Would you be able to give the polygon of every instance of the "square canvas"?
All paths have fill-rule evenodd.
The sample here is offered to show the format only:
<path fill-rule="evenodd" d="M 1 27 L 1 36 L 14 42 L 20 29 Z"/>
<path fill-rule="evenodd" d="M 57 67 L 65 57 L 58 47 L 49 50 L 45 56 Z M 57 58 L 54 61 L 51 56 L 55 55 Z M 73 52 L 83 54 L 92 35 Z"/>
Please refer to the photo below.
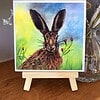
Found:
<path fill-rule="evenodd" d="M 16 0 L 13 2 L 14 18 L 14 33 L 15 61 L 15 71 L 84 71 L 85 47 L 85 31 L 86 11 L 86 1 L 84 0 L 74 0 L 58 1 L 52 0 L 44 1 L 46 0 L 41 1 L 37 1 L 31 0 L 32 1 L 26 0 L 28 1 L 20 0 Z"/>

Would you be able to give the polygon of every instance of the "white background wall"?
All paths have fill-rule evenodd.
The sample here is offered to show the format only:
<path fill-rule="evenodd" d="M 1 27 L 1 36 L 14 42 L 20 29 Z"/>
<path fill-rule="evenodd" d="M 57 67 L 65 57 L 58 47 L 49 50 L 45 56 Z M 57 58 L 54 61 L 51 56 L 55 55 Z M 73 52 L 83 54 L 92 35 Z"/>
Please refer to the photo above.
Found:
<path fill-rule="evenodd" d="M 0 0 L 0 62 L 8 60 L 13 58 L 13 26 L 9 26 L 9 25 L 4 26 L 2 23 L 2 18 L 6 18 L 5 19 L 9 17 L 10 15 L 10 9 L 12 9 L 12 0 Z"/>

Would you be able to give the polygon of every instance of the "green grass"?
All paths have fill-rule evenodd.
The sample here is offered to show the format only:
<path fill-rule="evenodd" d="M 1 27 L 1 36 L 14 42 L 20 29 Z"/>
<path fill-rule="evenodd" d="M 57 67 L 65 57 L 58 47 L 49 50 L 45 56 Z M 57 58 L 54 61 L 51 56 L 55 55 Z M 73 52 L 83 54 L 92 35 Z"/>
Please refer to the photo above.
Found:
<path fill-rule="evenodd" d="M 70 52 L 65 55 L 62 56 L 63 60 L 63 62 L 60 68 L 62 70 L 81 70 L 82 68 L 82 46 L 76 42 L 74 40 L 73 43 L 70 49 L 72 49 Z M 61 52 L 60 53 L 61 55 Z"/>
<path fill-rule="evenodd" d="M 21 8 L 21 4 L 20 6 L 16 6 L 15 17 L 15 27 L 16 31 L 15 29 L 16 35 L 16 65 L 18 69 L 19 67 L 23 62 L 24 61 L 36 51 L 43 47 L 42 44 L 43 46 L 43 37 L 40 31 L 38 31 L 33 23 L 31 18 L 29 14 L 30 13 L 25 10 L 26 9 Z M 81 70 L 82 68 L 82 45 L 81 45 L 76 41 L 73 40 L 73 42 L 71 46 L 70 47 L 70 42 L 67 42 L 67 47 L 65 44 L 61 45 L 60 46 L 59 51 L 63 59 L 63 62 L 61 66 L 60 65 L 60 70 Z M 62 53 L 61 48 L 67 48 L 64 50 L 66 51 Z"/>

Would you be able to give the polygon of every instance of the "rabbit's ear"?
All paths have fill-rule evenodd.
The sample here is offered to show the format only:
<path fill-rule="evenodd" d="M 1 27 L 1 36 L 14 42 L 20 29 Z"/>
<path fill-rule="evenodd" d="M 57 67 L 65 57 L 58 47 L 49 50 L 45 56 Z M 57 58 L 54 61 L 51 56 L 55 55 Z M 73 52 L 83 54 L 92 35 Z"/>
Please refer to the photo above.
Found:
<path fill-rule="evenodd" d="M 52 28 L 52 31 L 54 31 L 58 32 L 62 26 L 65 18 L 66 12 L 66 10 L 64 9 L 62 10 L 60 10 L 55 17 L 54 20 Z"/>
<path fill-rule="evenodd" d="M 33 21 L 37 29 L 38 29 L 44 34 L 49 31 L 48 27 L 47 27 L 46 23 L 39 13 L 35 10 L 30 9 L 30 14 Z"/>

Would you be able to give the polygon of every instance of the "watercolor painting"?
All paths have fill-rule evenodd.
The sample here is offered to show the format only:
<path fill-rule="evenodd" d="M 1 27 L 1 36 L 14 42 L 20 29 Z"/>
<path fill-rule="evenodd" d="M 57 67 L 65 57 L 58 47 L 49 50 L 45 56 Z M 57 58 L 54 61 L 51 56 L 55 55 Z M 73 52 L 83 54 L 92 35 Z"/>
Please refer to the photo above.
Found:
<path fill-rule="evenodd" d="M 32 1 L 30 2 L 14 2 L 14 30 L 15 50 L 15 68 L 17 71 L 32 70 L 30 71 L 39 70 L 53 70 L 76 71 L 82 71 L 84 68 L 84 62 L 85 38 L 85 9 L 84 2 L 79 2 L 74 3 L 66 2 L 59 3 L 49 2 L 36 2 Z"/>

